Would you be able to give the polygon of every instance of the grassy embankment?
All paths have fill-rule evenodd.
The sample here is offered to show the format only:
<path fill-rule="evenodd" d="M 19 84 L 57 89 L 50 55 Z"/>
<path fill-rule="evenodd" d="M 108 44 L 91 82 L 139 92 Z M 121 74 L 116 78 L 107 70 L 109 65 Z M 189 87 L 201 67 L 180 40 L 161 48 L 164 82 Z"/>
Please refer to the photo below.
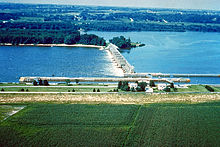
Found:
<path fill-rule="evenodd" d="M 110 105 L 102 104 L 98 105 L 66 104 L 27 104 L 24 109 L 0 123 L 0 146 L 73 146 L 71 145 L 80 146 L 219 146 L 220 144 L 220 124 L 220 104 L 218 100 L 217 102 L 195 104 L 177 103 L 137 105 Z M 6 106 L 0 106 L 1 109 Z"/>
<path fill-rule="evenodd" d="M 80 85 L 74 84 L 69 84 L 67 87 L 67 84 L 61 84 L 52 86 L 52 85 L 47 87 L 41 86 L 35 86 L 33 87 L 33 85 L 17 84 L 6 84 L 2 83 L 1 85 L 0 83 L 0 91 L 3 88 L 5 92 L 15 91 L 18 92 L 22 90 L 20 89 L 24 89 L 24 91 L 28 90 L 28 92 L 72 92 L 74 89 L 74 92 L 93 92 L 94 88 L 97 91 L 99 88 L 100 92 L 104 92 L 113 91 L 117 89 L 117 85 L 110 85 L 114 87 L 108 87 L 108 85 L 104 84 L 78 84 Z M 13 86 L 11 87 L 3 87 L 5 86 Z M 23 86 L 21 87 L 14 87 L 16 86 Z M 57 87 L 60 86 L 62 87 Z M 30 87 L 31 85 L 32 87 Z M 64 86 L 66 87 L 63 87 Z"/>
<path fill-rule="evenodd" d="M 61 84 L 54 86 L 43 87 L 41 86 L 30 87 L 30 84 L 29 86 L 24 84 L 2 84 L 4 83 L 0 84 L 0 90 L 3 88 L 5 92 L 15 91 L 18 92 L 22 90 L 20 89 L 24 89 L 24 91 L 28 90 L 28 92 L 72 92 L 74 88 L 74 92 L 93 92 L 94 87 L 96 90 L 96 92 L 99 88 L 100 92 L 111 92 L 117 89 L 117 84 L 110 86 L 115 86 L 113 87 L 107 87 L 110 85 L 104 84 L 103 85 L 97 84 L 80 84 L 82 85 L 71 84 L 67 87 L 68 86 L 65 84 Z M 204 86 L 206 85 L 190 85 L 192 86 L 188 86 L 188 88 L 182 88 L 172 89 L 171 87 L 171 92 L 211 92 Z M 216 87 L 210 86 L 214 91 L 215 92 L 220 92 L 220 87 Z M 23 87 L 2 87 L 4 86 L 25 86 Z M 160 92 L 165 92 L 163 91 L 155 90 L 153 91 L 157 93 Z M 66 87 L 56 87 L 58 86 L 66 86 Z M 119 92 L 124 92 L 120 90 L 119 90 Z"/>

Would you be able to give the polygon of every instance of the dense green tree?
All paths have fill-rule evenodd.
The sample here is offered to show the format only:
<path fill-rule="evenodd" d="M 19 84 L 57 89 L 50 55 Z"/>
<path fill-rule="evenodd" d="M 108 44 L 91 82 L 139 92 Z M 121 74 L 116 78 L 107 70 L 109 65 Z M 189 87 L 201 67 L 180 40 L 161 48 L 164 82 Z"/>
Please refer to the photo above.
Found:
<path fill-rule="evenodd" d="M 131 40 L 129 39 L 127 39 L 123 36 L 119 36 L 121 37 L 112 37 L 114 38 L 109 40 L 109 41 L 114 44 L 120 48 L 131 48 L 132 47 L 131 44 Z"/>
<path fill-rule="evenodd" d="M 130 89 L 128 85 L 128 82 L 127 81 L 123 81 L 121 84 L 121 85 L 120 89 L 124 91 L 129 91 Z"/>
<path fill-rule="evenodd" d="M 140 82 L 139 81 L 137 90 L 140 91 L 145 91 L 145 88 L 148 84 L 145 82 Z"/>
<path fill-rule="evenodd" d="M 76 44 L 80 39 L 80 34 L 78 33 L 74 33 L 76 34 L 67 35 L 69 36 L 65 37 L 64 43 L 67 44 Z"/>
<path fill-rule="evenodd" d="M 33 83 L 34 86 L 37 86 L 38 84 L 36 80 L 34 80 Z"/>
<path fill-rule="evenodd" d="M 41 87 L 43 85 L 43 81 L 40 79 L 39 78 L 38 82 Z"/>
<path fill-rule="evenodd" d="M 175 88 L 174 85 L 174 83 L 170 83 L 170 88 Z"/>
<path fill-rule="evenodd" d="M 156 87 L 155 82 L 152 80 L 150 80 L 149 86 L 152 87 Z"/>
<path fill-rule="evenodd" d="M 44 86 L 49 86 L 49 84 L 47 80 L 44 80 L 43 83 Z"/>
<path fill-rule="evenodd" d="M 165 92 L 170 92 L 170 90 L 171 92 L 170 87 L 167 87 L 163 89 Z"/>
<path fill-rule="evenodd" d="M 88 44 L 105 46 L 106 45 L 106 41 L 104 39 L 92 34 L 91 35 L 89 34 L 79 35 L 81 34 L 77 31 L 56 30 L 29 30 L 17 29 L 1 30 L 0 28 L 0 43 L 12 43 L 13 45 L 26 44 L 64 44 L 62 43 L 69 44 L 80 44 L 78 43 L 84 44 Z"/>
<path fill-rule="evenodd" d="M 122 83 L 122 81 L 119 81 L 118 84 L 118 89 L 121 89 Z"/>

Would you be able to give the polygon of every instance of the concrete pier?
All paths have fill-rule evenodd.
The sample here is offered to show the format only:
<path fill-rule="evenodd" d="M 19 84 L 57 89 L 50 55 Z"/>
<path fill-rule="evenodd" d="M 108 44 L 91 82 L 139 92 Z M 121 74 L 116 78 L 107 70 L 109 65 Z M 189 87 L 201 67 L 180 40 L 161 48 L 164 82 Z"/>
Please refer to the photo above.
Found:
<path fill-rule="evenodd" d="M 118 67 L 122 68 L 123 72 L 126 73 L 134 73 L 134 67 L 129 64 L 128 62 L 121 54 L 118 50 L 119 48 L 115 45 L 111 43 L 105 48 L 105 49 L 109 51 L 111 54 L 113 58 L 113 59 L 116 63 Z"/>
<path fill-rule="evenodd" d="M 152 78 L 154 79 L 150 78 L 109 78 L 85 77 L 78 78 L 72 77 L 20 77 L 19 82 L 22 83 L 29 83 L 34 81 L 35 80 L 40 80 L 38 79 L 45 80 L 52 82 L 65 82 L 66 80 L 70 80 L 72 82 L 77 82 L 75 81 L 84 82 L 114 82 L 125 81 L 132 82 L 141 81 L 145 82 L 149 81 L 160 82 L 170 83 L 174 82 L 183 83 L 189 83 L 190 81 L 190 79 L 182 78 L 171 78 L 173 79 L 167 78 L 156 78 L 158 79 Z"/>

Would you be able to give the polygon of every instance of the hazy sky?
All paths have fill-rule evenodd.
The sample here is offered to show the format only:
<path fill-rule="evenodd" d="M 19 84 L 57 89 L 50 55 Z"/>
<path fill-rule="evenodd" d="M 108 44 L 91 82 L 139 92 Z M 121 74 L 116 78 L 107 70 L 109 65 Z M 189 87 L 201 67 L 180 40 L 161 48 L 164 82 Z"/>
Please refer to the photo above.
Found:
<path fill-rule="evenodd" d="M 81 5 L 89 5 L 108 6 L 119 6 L 138 7 L 146 7 L 165 8 L 174 8 L 193 9 L 207 9 L 220 10 L 220 0 L 0 0 L 0 2 L 22 3 L 32 3 L 51 4 L 62 4 Z"/>

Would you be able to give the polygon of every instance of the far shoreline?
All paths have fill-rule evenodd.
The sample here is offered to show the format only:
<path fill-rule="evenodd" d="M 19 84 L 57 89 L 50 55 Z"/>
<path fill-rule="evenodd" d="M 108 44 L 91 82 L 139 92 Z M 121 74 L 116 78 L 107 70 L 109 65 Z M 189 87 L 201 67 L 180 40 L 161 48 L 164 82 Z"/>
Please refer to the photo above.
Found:
<path fill-rule="evenodd" d="M 70 44 L 72 45 L 64 44 L 22 44 L 14 45 L 10 43 L 0 43 L 0 46 L 25 46 L 40 47 L 78 47 L 93 48 L 103 49 L 106 47 L 104 46 L 93 45 L 79 44 Z"/>

